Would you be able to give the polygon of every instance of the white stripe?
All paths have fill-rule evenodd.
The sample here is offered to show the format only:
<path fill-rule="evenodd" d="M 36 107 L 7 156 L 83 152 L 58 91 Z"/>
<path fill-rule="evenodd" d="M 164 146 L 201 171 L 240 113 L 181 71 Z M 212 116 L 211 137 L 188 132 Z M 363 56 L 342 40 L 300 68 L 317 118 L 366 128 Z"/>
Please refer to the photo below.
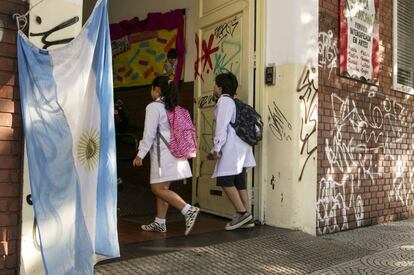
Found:
<path fill-rule="evenodd" d="M 99 154 L 92 158 L 87 157 L 96 149 L 94 145 L 99 145 L 100 117 L 100 111 L 98 99 L 96 95 L 96 78 L 92 69 L 93 51 L 93 46 L 88 39 L 87 32 L 81 32 L 80 37 L 69 47 L 56 51 L 51 51 L 51 56 L 54 67 L 53 75 L 57 85 L 57 95 L 58 101 L 64 112 L 72 134 L 73 142 L 73 146 L 72 151 L 76 168 L 80 182 L 81 200 L 85 222 L 94 248 L 95 246 L 96 204 Z M 92 136 L 97 136 L 96 144 L 88 142 Z"/>

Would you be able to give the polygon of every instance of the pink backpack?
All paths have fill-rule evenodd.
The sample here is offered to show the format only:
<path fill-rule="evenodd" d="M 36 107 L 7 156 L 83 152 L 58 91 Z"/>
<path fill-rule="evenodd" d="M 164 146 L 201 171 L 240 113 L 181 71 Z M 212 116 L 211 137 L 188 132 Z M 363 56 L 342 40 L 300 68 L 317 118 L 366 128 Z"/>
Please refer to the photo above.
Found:
<path fill-rule="evenodd" d="M 166 143 L 171 153 L 175 157 L 181 159 L 185 158 L 186 159 L 193 158 L 196 156 L 197 148 L 196 134 L 196 130 L 194 126 L 189 113 L 186 109 L 179 106 L 176 106 L 173 111 L 167 111 L 167 115 L 170 127 L 170 141 L 168 145 L 166 141 L 159 132 L 159 137 Z"/>

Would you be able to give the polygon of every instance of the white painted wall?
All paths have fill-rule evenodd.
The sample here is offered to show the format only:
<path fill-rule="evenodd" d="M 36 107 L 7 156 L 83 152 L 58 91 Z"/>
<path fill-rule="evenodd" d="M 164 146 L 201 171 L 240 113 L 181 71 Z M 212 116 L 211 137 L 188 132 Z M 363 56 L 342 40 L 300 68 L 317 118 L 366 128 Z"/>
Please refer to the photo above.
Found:
<path fill-rule="evenodd" d="M 41 2 L 40 0 L 31 0 L 30 3 L 33 8 L 30 13 L 29 26 L 29 32 L 37 33 L 46 31 L 75 16 L 79 16 L 79 21 L 73 25 L 50 35 L 47 40 L 57 40 L 65 38 L 77 36 L 82 26 L 82 11 L 83 7 L 82 0 L 55 0 L 51 1 L 45 0 Z M 28 37 L 32 43 L 39 47 L 43 46 L 40 36 Z M 36 16 L 40 16 L 42 20 L 41 24 L 36 23 Z M 48 49 L 51 49 L 60 47 L 60 45 L 48 47 Z"/>
<path fill-rule="evenodd" d="M 317 134 L 316 130 L 317 114 L 317 90 L 304 88 L 301 92 L 298 82 L 304 79 L 303 73 L 308 72 L 313 65 L 316 69 L 305 82 L 313 81 L 317 89 L 318 33 L 318 0 L 266 0 L 267 7 L 266 64 L 274 63 L 276 67 L 276 86 L 266 86 L 265 95 L 264 117 L 266 126 L 263 148 L 263 153 L 265 184 L 264 188 L 265 212 L 264 217 L 267 224 L 286 228 L 299 229 L 311 234 L 316 234 L 316 210 L 317 172 Z M 311 155 L 306 153 L 311 149 L 315 149 Z M 311 96 L 301 99 L 307 93 Z M 305 143 L 304 152 L 300 151 Z M 310 108 L 314 108 L 313 112 L 309 112 Z M 315 94 L 315 100 L 310 100 Z M 300 180 L 303 166 L 303 174 Z M 305 138 L 308 133 L 309 138 Z"/>
<path fill-rule="evenodd" d="M 196 0 L 115 0 L 109 0 L 109 15 L 110 23 L 117 23 L 123 20 L 128 20 L 137 17 L 141 20 L 146 18 L 148 13 L 153 12 L 167 12 L 176 9 L 186 9 L 186 30 L 185 34 L 186 44 L 186 50 L 184 74 L 184 81 L 189 82 L 194 80 L 194 64 L 196 55 L 195 40 L 195 28 Z M 84 12 L 85 19 L 90 13 L 96 0 L 85 0 L 85 14 Z"/>
<path fill-rule="evenodd" d="M 267 0 L 267 33 L 266 60 L 268 63 L 283 64 L 310 64 L 317 67 L 318 63 L 318 48 L 318 0 Z"/>

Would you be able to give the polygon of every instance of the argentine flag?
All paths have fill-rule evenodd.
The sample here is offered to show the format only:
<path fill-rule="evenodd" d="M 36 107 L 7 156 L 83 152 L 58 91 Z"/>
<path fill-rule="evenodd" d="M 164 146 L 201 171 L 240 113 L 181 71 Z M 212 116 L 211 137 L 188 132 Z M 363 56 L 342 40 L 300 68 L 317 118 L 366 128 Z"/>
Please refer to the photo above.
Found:
<path fill-rule="evenodd" d="M 29 167 L 30 182 L 35 216 L 38 225 L 43 263 L 47 274 L 93 274 L 93 266 L 97 259 L 119 257 L 116 212 L 117 197 L 116 182 L 116 166 L 111 49 L 107 11 L 107 0 L 98 0 L 93 13 L 77 37 L 64 47 L 47 51 L 38 48 L 32 44 L 23 33 L 19 31 L 17 42 L 21 101 Z"/>

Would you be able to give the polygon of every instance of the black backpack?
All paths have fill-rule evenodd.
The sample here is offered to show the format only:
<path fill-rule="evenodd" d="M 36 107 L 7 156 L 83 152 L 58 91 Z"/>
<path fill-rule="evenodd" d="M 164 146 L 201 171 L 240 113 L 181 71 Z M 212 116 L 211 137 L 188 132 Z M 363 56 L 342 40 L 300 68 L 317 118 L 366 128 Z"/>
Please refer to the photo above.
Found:
<path fill-rule="evenodd" d="M 230 123 L 233 128 L 234 128 L 236 133 L 239 137 L 241 139 L 248 144 L 252 146 L 257 144 L 258 142 L 262 140 L 263 134 L 263 123 L 260 114 L 258 114 L 254 108 L 238 99 L 233 98 L 236 106 L 236 116 L 235 123 Z"/>

